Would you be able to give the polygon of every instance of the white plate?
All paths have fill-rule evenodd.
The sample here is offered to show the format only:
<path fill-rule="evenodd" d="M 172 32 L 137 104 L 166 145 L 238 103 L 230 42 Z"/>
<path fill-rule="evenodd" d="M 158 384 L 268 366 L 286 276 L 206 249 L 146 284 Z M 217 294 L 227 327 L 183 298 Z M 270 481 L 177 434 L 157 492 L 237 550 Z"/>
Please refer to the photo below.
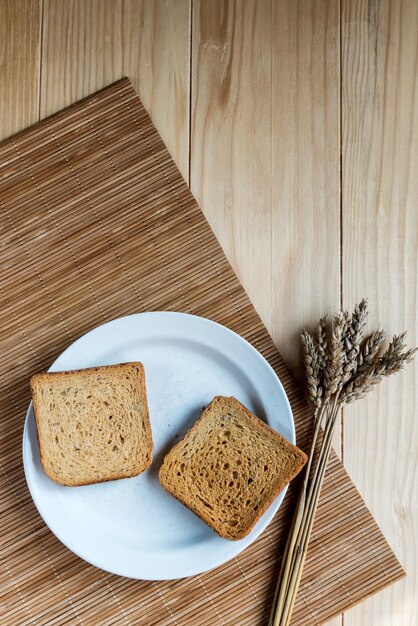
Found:
<path fill-rule="evenodd" d="M 200 573 L 220 565 L 234 557 L 255 540 L 274 516 L 284 497 L 286 489 L 280 494 L 249 535 L 240 541 L 230 541 L 220 538 L 201 520 L 164 491 L 158 482 L 158 470 L 164 455 L 184 434 L 215 395 L 234 396 L 289 440 L 295 442 L 294 424 L 289 403 L 279 379 L 264 358 L 243 338 L 221 325 L 200 317 L 175 312 L 149 312 L 120 318 L 96 328 L 72 344 L 53 364 L 49 371 L 61 371 L 138 360 L 145 365 L 148 399 L 154 445 L 154 460 L 151 468 L 138 477 L 82 487 L 63 487 L 50 480 L 41 467 L 32 404 L 28 409 L 23 437 L 23 461 L 29 490 L 41 516 L 52 531 L 68 548 L 85 560 L 104 570 L 128 577 L 152 580 L 176 579 Z"/>

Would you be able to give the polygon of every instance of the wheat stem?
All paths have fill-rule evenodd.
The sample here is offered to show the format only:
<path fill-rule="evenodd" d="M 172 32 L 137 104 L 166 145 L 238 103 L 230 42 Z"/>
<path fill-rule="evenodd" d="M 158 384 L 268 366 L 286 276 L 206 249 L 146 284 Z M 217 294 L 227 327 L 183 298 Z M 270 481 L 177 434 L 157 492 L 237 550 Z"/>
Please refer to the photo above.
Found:
<path fill-rule="evenodd" d="M 335 430 L 336 418 L 338 414 L 338 406 L 334 406 L 333 412 L 328 419 L 321 448 L 319 464 L 319 470 L 312 483 L 310 502 L 306 509 L 306 516 L 302 527 L 303 529 L 301 538 L 297 546 L 297 554 L 288 588 L 287 595 L 283 611 L 279 620 L 276 626 L 287 626 L 289 625 L 305 561 L 316 512 L 319 502 L 319 498 L 325 475 L 327 464 L 329 458 L 333 436 Z"/>
<path fill-rule="evenodd" d="M 337 400 L 334 400 L 325 428 L 318 459 L 313 478 L 309 486 L 309 490 L 305 507 L 305 514 L 304 519 L 299 529 L 292 566 L 292 572 L 288 581 L 285 601 L 278 620 L 274 626 L 287 626 L 289 622 L 295 601 L 304 563 L 306 556 L 316 510 L 318 505 L 320 492 L 324 479 L 326 466 L 330 451 L 338 410 Z"/>
<path fill-rule="evenodd" d="M 290 532 L 282 560 L 281 568 L 273 602 L 273 611 L 270 620 L 271 626 L 276 626 L 274 619 L 274 614 L 281 610 L 283 607 L 286 595 L 287 582 L 292 564 L 298 529 L 303 520 L 303 517 L 306 505 L 306 495 L 310 472 L 316 448 L 316 444 L 320 430 L 321 425 L 326 409 L 326 405 L 323 405 L 320 409 L 316 411 L 315 416 L 313 435 L 303 482 L 293 518 Z"/>

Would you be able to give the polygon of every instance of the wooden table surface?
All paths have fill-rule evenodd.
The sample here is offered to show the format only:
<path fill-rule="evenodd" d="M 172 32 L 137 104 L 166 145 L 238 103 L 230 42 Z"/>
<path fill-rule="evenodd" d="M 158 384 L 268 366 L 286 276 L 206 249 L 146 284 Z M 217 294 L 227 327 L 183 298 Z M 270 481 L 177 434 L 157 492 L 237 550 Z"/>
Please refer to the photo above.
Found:
<path fill-rule="evenodd" d="M 409 328 L 411 343 L 417 344 L 418 150 L 418 2 L 414 0 L 170 0 L 0 0 L 0 134 L 4 138 L 123 76 L 128 74 L 208 219 L 251 298 L 292 370 L 299 376 L 298 330 L 341 306 L 350 307 L 363 296 L 369 297 L 371 326 L 379 324 L 391 334 Z M 413 626 L 418 624 L 418 428 L 416 401 L 416 367 L 384 383 L 365 400 L 344 410 L 334 446 L 406 571 L 408 577 L 329 623 L 335 626 Z"/>

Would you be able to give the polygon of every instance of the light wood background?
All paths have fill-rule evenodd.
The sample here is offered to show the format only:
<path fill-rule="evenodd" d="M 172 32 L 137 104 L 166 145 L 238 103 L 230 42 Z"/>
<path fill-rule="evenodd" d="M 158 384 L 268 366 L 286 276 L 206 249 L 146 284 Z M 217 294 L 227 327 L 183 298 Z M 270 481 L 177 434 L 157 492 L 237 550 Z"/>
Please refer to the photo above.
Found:
<path fill-rule="evenodd" d="M 371 325 L 379 324 L 391 334 L 409 328 L 411 343 L 417 344 L 418 186 L 418 2 L 414 0 L 160 0 L 0 0 L 0 135 L 4 138 L 126 74 L 130 77 L 256 307 L 295 374 L 300 376 L 297 331 L 340 306 L 350 307 L 363 296 L 369 297 Z M 328 624 L 334 626 L 415 626 L 418 622 L 418 471 L 417 368 L 412 367 L 405 373 L 382 384 L 367 400 L 346 409 L 334 445 L 409 576 Z"/>

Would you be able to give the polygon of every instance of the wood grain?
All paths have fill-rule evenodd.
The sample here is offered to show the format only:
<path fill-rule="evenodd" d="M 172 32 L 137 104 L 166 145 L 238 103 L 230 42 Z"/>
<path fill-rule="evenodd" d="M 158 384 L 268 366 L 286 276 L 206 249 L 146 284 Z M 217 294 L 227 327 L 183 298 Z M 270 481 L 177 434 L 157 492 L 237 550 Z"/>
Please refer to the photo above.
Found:
<path fill-rule="evenodd" d="M 418 343 L 416 323 L 417 297 L 417 106 L 418 4 L 413 0 L 341 0 L 341 69 L 338 1 L 249 0 L 245 3 L 219 0 L 1 0 L 0 9 L 0 136 L 7 136 L 128 73 L 182 173 L 188 180 L 190 159 L 192 188 L 234 267 L 292 370 L 298 374 L 297 330 L 338 307 L 341 296 L 346 307 L 367 294 L 373 318 L 391 333 L 407 328 L 416 330 L 410 341 Z M 409 626 L 418 622 L 417 485 L 416 370 L 411 369 L 397 379 L 388 381 L 366 401 L 345 411 L 344 456 L 348 468 L 410 576 L 405 580 L 346 614 L 344 626 Z M 340 146 L 339 93 L 342 82 L 342 190 L 340 195 Z M 334 443 L 339 453 L 340 433 Z M 343 219 L 340 225 L 340 200 Z"/>
<path fill-rule="evenodd" d="M 315 323 L 324 312 L 334 311 L 340 304 L 339 177 L 339 14 L 336 2 L 306 2 L 303 9 L 296 2 L 227 2 L 213 0 L 194 3 L 193 15 L 191 187 L 246 290 L 294 373 L 301 378 L 298 334 L 303 325 Z M 337 428 L 333 445 L 339 454 L 341 433 Z"/>
<path fill-rule="evenodd" d="M 301 326 L 316 321 L 324 311 L 333 311 L 339 304 L 339 15 L 336 2 L 305 2 L 303 8 L 296 2 L 227 2 L 212 0 L 194 3 L 193 44 L 191 187 L 254 303 L 277 341 L 290 367 L 296 372 L 299 356 L 294 347 Z"/>
<path fill-rule="evenodd" d="M 41 0 L 1 0 L 0 5 L 0 139 L 7 137 L 37 121 L 39 110 L 40 46 L 41 26 Z"/>
<path fill-rule="evenodd" d="M 128 74 L 184 177 L 188 180 L 189 144 L 189 100 L 190 4 L 188 0 L 45 0 L 42 61 L 41 102 L 40 109 L 42 118 Z"/>
<path fill-rule="evenodd" d="M 418 4 L 415 0 L 385 0 L 375 3 L 358 0 L 344 0 L 342 16 L 342 60 L 343 92 L 342 109 L 343 145 L 343 273 L 344 303 L 350 305 L 364 295 L 368 295 L 371 312 L 370 323 L 387 329 L 389 335 L 405 329 L 410 329 L 409 343 L 418 345 L 417 309 L 418 229 Z M 350 474 L 363 494 L 385 535 L 406 569 L 407 578 L 347 613 L 344 626 L 354 626 L 370 624 L 382 626 L 410 626 L 418 623 L 418 465 L 418 430 L 416 390 L 418 386 L 418 367 L 414 365 L 397 377 L 385 382 L 364 401 L 346 410 L 344 422 L 344 460 Z"/>
<path fill-rule="evenodd" d="M 293 372 L 300 377 L 299 332 L 303 326 L 315 323 L 324 312 L 333 312 L 340 306 L 340 301 L 339 78 L 339 10 L 336 2 L 278 2 L 224 2 L 220 0 L 193 2 L 192 62 L 191 188 L 246 290 Z M 340 454 L 341 430 L 337 427 L 333 447 Z M 332 622 L 341 625 L 341 617 Z"/>

